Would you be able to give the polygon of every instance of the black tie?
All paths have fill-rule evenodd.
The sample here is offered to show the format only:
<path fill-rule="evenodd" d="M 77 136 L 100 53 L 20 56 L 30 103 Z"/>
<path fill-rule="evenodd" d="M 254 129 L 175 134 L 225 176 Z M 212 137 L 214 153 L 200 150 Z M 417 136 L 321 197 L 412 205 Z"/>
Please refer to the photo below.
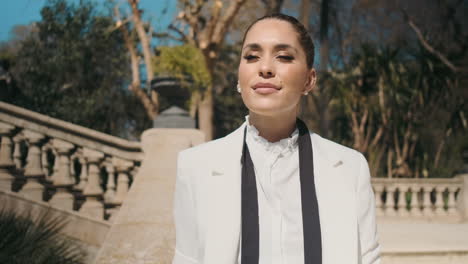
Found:
<path fill-rule="evenodd" d="M 298 144 L 299 146 L 299 166 L 301 190 L 302 211 L 304 244 L 304 264 L 322 264 L 321 234 L 318 204 L 316 194 L 314 179 L 314 173 L 312 145 L 308 128 L 302 120 L 297 119 L 297 125 L 299 132 Z M 259 260 L 259 227 L 258 200 L 254 167 L 246 142 L 247 126 L 244 132 L 243 151 L 241 160 L 242 164 L 242 183 L 241 187 L 242 205 L 242 219 L 241 264 L 258 264 Z"/>

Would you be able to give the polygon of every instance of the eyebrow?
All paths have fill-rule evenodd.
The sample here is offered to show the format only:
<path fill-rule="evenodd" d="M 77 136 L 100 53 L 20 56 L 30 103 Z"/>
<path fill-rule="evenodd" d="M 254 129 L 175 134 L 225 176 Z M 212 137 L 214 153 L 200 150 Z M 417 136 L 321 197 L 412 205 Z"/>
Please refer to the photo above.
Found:
<path fill-rule="evenodd" d="M 273 49 L 273 50 L 277 51 L 278 50 L 293 49 L 296 53 L 297 51 L 298 50 L 294 47 L 288 44 L 280 43 L 281 44 L 276 44 Z M 249 43 L 251 44 L 247 44 L 243 49 L 262 50 L 262 47 L 257 43 Z"/>

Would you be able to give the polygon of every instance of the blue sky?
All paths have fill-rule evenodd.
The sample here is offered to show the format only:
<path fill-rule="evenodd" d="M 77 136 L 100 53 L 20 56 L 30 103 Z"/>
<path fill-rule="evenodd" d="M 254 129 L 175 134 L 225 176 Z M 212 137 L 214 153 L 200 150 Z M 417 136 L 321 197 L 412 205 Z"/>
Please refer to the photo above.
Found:
<path fill-rule="evenodd" d="M 48 0 L 7 0 L 2 2 L 2 8 L 0 8 L 0 42 L 8 40 L 10 37 L 10 32 L 14 25 L 23 24 L 28 24 L 41 19 L 40 12 L 41 9 Z M 177 1 L 173 0 L 141 0 L 139 5 L 141 9 L 145 10 L 144 17 L 143 17 L 146 21 L 150 20 L 155 30 L 159 31 L 165 29 L 172 20 L 176 11 L 176 5 Z M 124 8 L 128 6 L 127 0 L 113 0 Z M 107 1 L 105 0 L 93 0 L 92 2 L 101 4 Z M 161 14 L 165 8 L 168 11 L 164 14 Z M 74 2 L 79 2 L 79 0 L 67 0 Z"/>

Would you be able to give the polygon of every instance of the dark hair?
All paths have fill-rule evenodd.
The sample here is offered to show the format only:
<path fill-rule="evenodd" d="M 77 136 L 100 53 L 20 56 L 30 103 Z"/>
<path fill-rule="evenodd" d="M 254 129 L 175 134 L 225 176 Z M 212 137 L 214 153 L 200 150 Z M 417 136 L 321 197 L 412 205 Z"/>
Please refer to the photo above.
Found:
<path fill-rule="evenodd" d="M 299 42 L 303 49 L 306 55 L 306 59 L 307 65 L 309 69 L 313 67 L 314 57 L 314 44 L 312 39 L 307 30 L 302 23 L 301 23 L 295 18 L 291 16 L 280 13 L 275 13 L 277 14 L 272 14 L 261 17 L 256 20 L 251 24 L 249 26 L 245 32 L 243 37 L 242 44 L 243 45 L 247 34 L 253 25 L 262 20 L 269 19 L 274 19 L 282 21 L 289 22 L 298 34 L 298 38 Z"/>

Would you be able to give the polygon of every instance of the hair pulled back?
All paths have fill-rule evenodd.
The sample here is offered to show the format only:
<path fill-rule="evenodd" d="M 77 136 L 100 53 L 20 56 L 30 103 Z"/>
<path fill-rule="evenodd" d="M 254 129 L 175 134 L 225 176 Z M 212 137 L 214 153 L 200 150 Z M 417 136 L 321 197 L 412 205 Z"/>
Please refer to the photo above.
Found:
<path fill-rule="evenodd" d="M 243 37 L 242 44 L 243 45 L 247 34 L 253 25 L 260 21 L 267 19 L 274 19 L 287 22 L 292 26 L 297 33 L 299 42 L 305 53 L 306 57 L 307 66 L 310 70 L 313 66 L 315 52 L 314 54 L 314 44 L 312 39 L 307 30 L 302 23 L 301 23 L 295 18 L 291 16 L 280 13 L 276 13 L 261 17 L 256 20 L 251 24 L 249 26 L 245 32 Z"/>

